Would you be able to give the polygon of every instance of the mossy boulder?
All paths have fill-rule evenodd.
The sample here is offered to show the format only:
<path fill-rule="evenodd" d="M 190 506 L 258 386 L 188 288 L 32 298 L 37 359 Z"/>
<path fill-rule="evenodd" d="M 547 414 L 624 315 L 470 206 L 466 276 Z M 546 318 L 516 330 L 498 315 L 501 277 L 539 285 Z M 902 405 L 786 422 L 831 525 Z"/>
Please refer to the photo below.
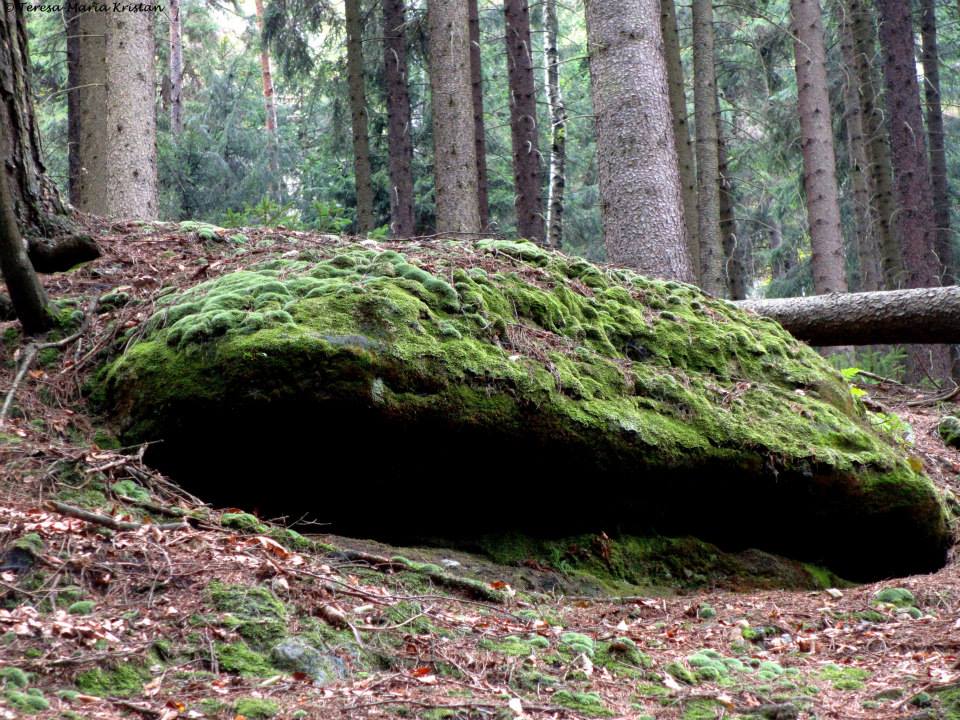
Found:
<path fill-rule="evenodd" d="M 622 269 L 604 268 L 520 241 L 430 241 L 393 245 L 332 239 L 305 259 L 277 259 L 167 295 L 122 355 L 102 370 L 94 396 L 111 417 L 125 444 L 158 439 L 147 458 L 211 501 L 234 505 L 247 502 L 265 512 L 323 515 L 338 530 L 379 528 L 380 533 L 407 530 L 411 514 L 431 518 L 428 534 L 514 527 L 564 532 L 608 528 L 695 534 L 728 547 L 757 547 L 825 564 L 853 580 L 930 570 L 942 565 L 950 538 L 945 513 L 932 485 L 888 438 L 874 430 L 844 381 L 820 356 L 771 321 L 745 313 L 686 284 L 651 280 Z M 477 483 L 468 508 L 446 491 L 451 487 L 467 488 Z"/>
<path fill-rule="evenodd" d="M 953 447 L 960 448 L 960 418 L 953 416 L 944 416 L 938 424 L 938 432 L 944 443 L 949 446 Z"/>

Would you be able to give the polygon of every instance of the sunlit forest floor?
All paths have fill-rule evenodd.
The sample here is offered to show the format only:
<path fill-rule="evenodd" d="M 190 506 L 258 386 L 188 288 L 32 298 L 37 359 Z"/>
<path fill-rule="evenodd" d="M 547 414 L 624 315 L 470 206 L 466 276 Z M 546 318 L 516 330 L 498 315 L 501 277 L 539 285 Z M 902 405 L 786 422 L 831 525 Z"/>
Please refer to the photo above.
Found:
<path fill-rule="evenodd" d="M 212 510 L 143 463 L 137 448 L 118 449 L 83 404 L 84 385 L 105 349 L 151 314 L 161 287 L 190 285 L 249 264 L 261 256 L 299 252 L 321 238 L 287 230 L 222 231 L 206 225 L 92 225 L 105 257 L 70 273 L 44 278 L 68 326 L 60 333 L 71 342 L 42 352 L 17 389 L 14 411 L 0 431 L 0 718 L 388 718 L 717 718 L 960 718 L 960 568 L 954 558 L 939 573 L 824 591 L 733 592 L 717 590 L 615 597 L 572 595 L 563 568 L 532 560 L 521 567 L 500 566 L 456 551 L 392 548 L 378 543 L 318 534 L 301 535 L 237 509 Z M 940 488 L 959 493 L 960 453 L 943 446 L 935 431 L 944 408 L 915 403 L 925 395 L 894 385 L 872 385 L 869 400 L 906 421 L 912 429 L 915 456 Z M 14 322 L 0 323 L 0 387 L 11 387 L 21 359 L 13 354 L 21 342 Z M 88 298 L 106 296 L 87 322 Z M 604 537 L 600 538 L 581 552 L 603 553 Z M 272 478 L 264 478 L 265 492 L 277 492 Z"/>

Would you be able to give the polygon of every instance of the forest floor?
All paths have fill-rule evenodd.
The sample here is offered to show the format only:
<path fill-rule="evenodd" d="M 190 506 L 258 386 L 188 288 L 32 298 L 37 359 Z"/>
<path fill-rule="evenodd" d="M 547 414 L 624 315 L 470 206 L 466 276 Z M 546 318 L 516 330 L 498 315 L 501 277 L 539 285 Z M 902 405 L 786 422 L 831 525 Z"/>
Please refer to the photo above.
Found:
<path fill-rule="evenodd" d="M 958 718 L 960 714 L 960 564 L 955 558 L 935 574 L 830 590 L 733 592 L 714 588 L 613 597 L 576 589 L 559 567 L 534 559 L 513 568 L 451 550 L 414 550 L 325 535 L 302 535 L 238 509 L 210 509 L 142 462 L 142 450 L 117 448 L 82 402 L 85 379 L 122 333 L 148 317 L 162 287 L 187 286 L 276 253 L 294 253 L 326 238 L 282 230 L 220 231 L 206 225 L 90 224 L 105 253 L 99 261 L 44 280 L 68 325 L 62 346 L 42 348 L 18 385 L 10 417 L 0 427 L 0 718 L 387 718 L 535 720 L 586 718 Z M 930 394 L 883 383 L 866 387 L 870 401 L 901 417 L 912 431 L 913 453 L 939 487 L 959 495 L 960 453 L 941 444 L 935 424 L 953 405 L 922 402 Z M 25 356 L 15 321 L 0 322 L 0 403 L 8 393 Z M 607 537 L 599 536 L 584 552 L 603 553 Z M 95 310 L 88 301 L 106 296 Z"/>

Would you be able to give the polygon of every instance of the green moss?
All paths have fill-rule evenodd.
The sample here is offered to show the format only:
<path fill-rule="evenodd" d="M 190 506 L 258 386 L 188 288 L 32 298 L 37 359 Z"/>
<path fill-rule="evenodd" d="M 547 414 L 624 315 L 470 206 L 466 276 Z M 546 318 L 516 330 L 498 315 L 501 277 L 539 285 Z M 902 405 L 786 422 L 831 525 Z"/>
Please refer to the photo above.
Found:
<path fill-rule="evenodd" d="M 568 654 L 577 655 L 584 654 L 591 658 L 595 655 L 595 644 L 592 638 L 583 634 L 574 632 L 565 632 L 560 637 L 560 649 Z"/>
<path fill-rule="evenodd" d="M 226 710 L 228 706 L 223 701 L 213 698 L 205 698 L 200 700 L 197 704 L 203 714 L 212 717 L 216 717 Z"/>
<path fill-rule="evenodd" d="M 893 587 L 891 588 L 884 588 L 876 592 L 871 599 L 871 603 L 883 603 L 892 605 L 899 608 L 907 608 L 916 605 L 916 600 L 912 592 L 904 588 Z"/>
<path fill-rule="evenodd" d="M 152 499 L 149 492 L 135 481 L 130 479 L 122 480 L 111 485 L 111 490 L 116 494 L 123 497 L 127 497 L 138 502 L 148 502 Z"/>
<path fill-rule="evenodd" d="M 219 666 L 222 670 L 246 676 L 268 677 L 278 674 L 276 670 L 264 655 L 252 649 L 243 642 L 217 644 L 215 650 Z"/>
<path fill-rule="evenodd" d="M 72 603 L 67 609 L 67 613 L 75 615 L 88 615 L 92 613 L 95 607 L 95 602 L 88 600 L 82 600 Z"/>
<path fill-rule="evenodd" d="M 101 697 L 128 697 L 141 693 L 144 680 L 149 676 L 142 668 L 129 663 L 121 663 L 112 668 L 98 667 L 81 673 L 76 676 L 75 683 L 78 689 L 85 694 Z"/>
<path fill-rule="evenodd" d="M 285 528 L 275 528 L 270 531 L 269 536 L 289 549 L 296 551 L 306 551 L 314 548 L 314 543 L 303 535 L 291 529 Z"/>
<path fill-rule="evenodd" d="M 239 530 L 243 532 L 255 534 L 264 534 L 268 532 L 268 528 L 254 515 L 247 513 L 224 513 L 220 518 L 220 522 L 223 527 L 233 529 Z"/>
<path fill-rule="evenodd" d="M 937 566 L 950 540 L 945 513 L 930 481 L 910 469 L 902 450 L 874 431 L 850 398 L 847 383 L 823 359 L 772 322 L 742 312 L 689 286 L 654 281 L 623 270 L 600 268 L 524 242 L 493 240 L 472 244 L 439 241 L 385 252 L 359 244 L 338 243 L 317 248 L 317 260 L 275 260 L 162 297 L 160 310 L 146 322 L 141 339 L 101 373 L 99 393 L 128 443 L 168 436 L 183 427 L 179 442 L 205 447 L 209 411 L 239 427 L 256 427 L 266 408 L 289 404 L 309 416 L 323 416 L 328 408 L 362 408 L 369 420 L 410 428 L 444 426 L 454 435 L 466 429 L 481 436 L 508 436 L 551 457 L 559 450 L 591 458 L 612 477 L 637 478 L 629 496 L 646 497 L 649 478 L 736 477 L 744 482 L 682 495 L 708 505 L 718 496 L 747 516 L 764 517 L 757 498 L 775 506 L 790 489 L 806 483 L 812 491 L 805 507 L 794 507 L 797 525 L 777 524 L 782 537 L 803 537 L 803 551 L 857 571 L 865 558 L 895 558 L 908 569 Z M 801 532 L 812 515 L 825 530 L 813 539 Z"/>
<path fill-rule="evenodd" d="M 272 700 L 260 698 L 241 698 L 236 701 L 234 708 L 236 714 L 248 718 L 252 720 L 272 717 L 278 714 L 280 710 L 279 705 Z"/>
<path fill-rule="evenodd" d="M 960 447 L 960 418 L 952 416 L 946 416 L 939 421 L 938 428 L 938 432 L 945 444 L 955 447 Z"/>
<path fill-rule="evenodd" d="M 718 717 L 722 717 L 726 709 L 724 705 L 718 701 L 710 699 L 698 698 L 684 702 L 682 720 L 714 720 Z"/>
<path fill-rule="evenodd" d="M 504 655 L 518 657 L 525 657 L 535 654 L 536 650 L 544 648 L 544 641 L 548 647 L 550 643 L 544 639 L 537 636 L 529 638 L 523 638 L 516 636 L 508 636 L 500 640 L 486 638 L 480 641 L 479 646 L 480 648 Z"/>
<path fill-rule="evenodd" d="M 871 673 L 865 669 L 847 666 L 840 666 L 833 663 L 830 663 L 823 666 L 818 674 L 820 679 L 830 682 L 835 689 L 852 691 L 864 688 L 864 681 L 869 678 Z"/>
<path fill-rule="evenodd" d="M 679 662 L 670 662 L 665 668 L 666 672 L 677 680 L 686 684 L 691 685 L 697 684 L 697 678 L 695 674 Z"/>
<path fill-rule="evenodd" d="M 591 692 L 577 692 L 566 690 L 559 690 L 552 697 L 553 702 L 557 705 L 561 706 L 588 717 L 609 717 L 615 714 L 604 705 L 599 695 Z"/>
<path fill-rule="evenodd" d="M 287 617 L 286 607 L 268 588 L 224 584 L 216 581 L 208 585 L 208 592 L 212 603 L 216 609 L 233 617 L 235 630 L 253 646 L 260 649 L 266 648 L 286 635 Z"/>
<path fill-rule="evenodd" d="M 42 538 L 39 534 L 31 532 L 25 534 L 18 538 L 12 543 L 12 547 L 29 553 L 34 556 L 42 554 L 44 550 L 44 542 Z"/>
<path fill-rule="evenodd" d="M 44 697 L 41 691 L 35 689 L 31 689 L 24 692 L 13 689 L 9 689 L 4 692 L 3 696 L 10 705 L 16 710 L 31 715 L 46 711 L 50 708 L 50 704 Z"/>
<path fill-rule="evenodd" d="M 29 675 L 24 671 L 16 667 L 9 666 L 0 668 L 0 682 L 7 687 L 13 687 L 21 689 L 26 688 L 29 684 Z"/>
<path fill-rule="evenodd" d="M 641 675 L 640 670 L 652 667 L 653 661 L 649 656 L 639 650 L 635 642 L 629 638 L 619 637 L 608 642 L 598 643 L 594 657 L 595 665 L 608 668 L 613 672 L 630 675 Z"/>

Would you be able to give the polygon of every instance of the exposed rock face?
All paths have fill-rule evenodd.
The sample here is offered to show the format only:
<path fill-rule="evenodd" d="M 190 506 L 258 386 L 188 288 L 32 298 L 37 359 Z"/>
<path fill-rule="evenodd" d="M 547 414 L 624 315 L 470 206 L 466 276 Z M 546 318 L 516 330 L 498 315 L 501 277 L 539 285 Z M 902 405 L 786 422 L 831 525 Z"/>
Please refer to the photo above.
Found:
<path fill-rule="evenodd" d="M 153 461 L 214 502 L 249 502 L 266 510 L 329 521 L 425 535 L 502 527 L 558 531 L 594 529 L 691 533 L 729 547 L 756 547 L 823 563 L 854 580 L 936 568 L 944 562 L 950 534 L 942 505 L 930 481 L 913 471 L 891 439 L 878 435 L 844 381 L 817 354 L 770 321 L 744 313 L 687 285 L 649 280 L 624 270 L 603 268 L 525 243 L 489 240 L 473 244 L 442 241 L 390 245 L 334 241 L 311 257 L 274 261 L 212 280 L 168 298 L 137 341 L 102 374 L 102 398 L 127 441 L 164 440 L 152 450 Z"/>

